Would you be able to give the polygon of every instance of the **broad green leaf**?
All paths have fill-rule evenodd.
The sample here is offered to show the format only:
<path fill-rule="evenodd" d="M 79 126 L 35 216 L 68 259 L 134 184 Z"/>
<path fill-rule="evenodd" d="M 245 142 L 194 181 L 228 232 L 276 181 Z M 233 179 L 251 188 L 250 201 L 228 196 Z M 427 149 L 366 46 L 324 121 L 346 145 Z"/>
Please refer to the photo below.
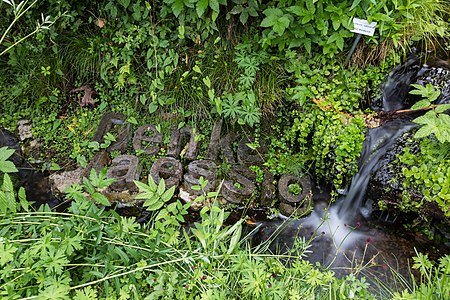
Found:
<path fill-rule="evenodd" d="M 164 201 L 162 202 L 167 202 L 171 200 L 174 194 L 175 190 L 175 186 L 173 186 L 167 190 L 162 194 L 161 199 Z"/>
<path fill-rule="evenodd" d="M 423 115 L 414 119 L 413 122 L 417 124 L 424 124 L 424 125 L 433 123 L 434 124 L 435 124 L 437 116 L 435 112 L 434 111 L 430 111 Z"/>
<path fill-rule="evenodd" d="M 197 65 L 196 64 L 193 68 L 193 70 L 197 73 L 201 74 L 202 72 L 199 66 Z"/>
<path fill-rule="evenodd" d="M 26 196 L 25 189 L 22 187 L 20 187 L 18 192 L 18 196 L 19 202 L 21 206 L 24 211 L 29 211 L 29 202 L 27 201 Z"/>
<path fill-rule="evenodd" d="M 430 106 L 431 105 L 430 101 L 429 101 L 425 99 L 423 100 L 421 100 L 415 103 L 411 108 L 413 110 L 415 110 L 425 108 Z"/>
<path fill-rule="evenodd" d="M 438 106 L 434 109 L 436 113 L 443 113 L 448 110 L 450 109 L 450 104 L 443 104 Z"/>
<path fill-rule="evenodd" d="M 6 210 L 9 210 L 8 209 L 14 213 L 16 212 L 16 202 L 14 188 L 12 181 L 10 177 L 6 172 L 3 179 L 3 184 L 1 188 L 1 192 L 3 192 L 5 199 L 4 197 L 4 202 L 6 202 Z"/>
<path fill-rule="evenodd" d="M 130 2 L 130 0 L 119 0 L 118 2 L 125 8 L 127 8 L 129 6 Z"/>
<path fill-rule="evenodd" d="M 9 173 L 18 172 L 18 171 L 16 167 L 12 162 L 8 161 L 0 161 L 0 172 L 7 173 Z"/>
<path fill-rule="evenodd" d="M 208 6 L 209 2 L 209 0 L 199 0 L 197 3 L 196 10 L 198 17 L 201 18 L 205 12 Z"/>
<path fill-rule="evenodd" d="M 157 109 L 158 107 L 157 103 L 153 102 L 152 101 L 149 105 L 149 114 L 153 114 Z"/>
<path fill-rule="evenodd" d="M 10 149 L 7 147 L 4 147 L 0 148 L 0 161 L 4 161 L 6 160 L 13 155 L 15 151 L 14 149 Z"/>
<path fill-rule="evenodd" d="M 165 189 L 165 182 L 163 178 L 162 178 L 159 183 L 157 188 L 157 192 L 156 193 L 161 196 L 164 193 Z"/>
<path fill-rule="evenodd" d="M 158 201 L 146 201 L 145 200 L 144 205 L 148 211 L 155 211 L 160 209 L 164 204 L 165 203 L 158 198 L 152 200 L 160 200 Z"/>
<path fill-rule="evenodd" d="M 209 5 L 210 7 L 213 11 L 218 12 L 220 11 L 219 7 L 219 3 L 218 0 L 209 0 Z"/>
<path fill-rule="evenodd" d="M 182 0 L 176 0 L 172 3 L 171 8 L 173 13 L 178 19 L 178 17 L 183 10 L 184 8 L 184 1 Z"/>
<path fill-rule="evenodd" d="M 288 17 L 284 16 L 281 16 L 276 22 L 273 27 L 273 30 L 280 35 L 282 35 L 287 28 L 289 27 L 290 21 Z"/>
<path fill-rule="evenodd" d="M 211 82 L 209 76 L 206 76 L 206 77 L 202 79 L 204 84 L 208 87 L 209 90 L 211 87 Z"/>
<path fill-rule="evenodd" d="M 435 127 L 431 125 L 424 125 L 416 132 L 414 137 L 417 138 L 423 138 L 428 136 L 432 134 L 434 130 Z"/>
<path fill-rule="evenodd" d="M 360 4 L 361 0 L 354 0 L 349 10 L 351 11 L 353 10 Z"/>
<path fill-rule="evenodd" d="M 276 24 L 278 20 L 283 14 L 283 13 L 280 9 L 274 8 L 269 8 L 263 11 L 266 16 L 262 21 L 260 25 L 262 27 L 272 27 Z"/>
<path fill-rule="evenodd" d="M 236 248 L 239 242 L 241 237 L 242 229 L 241 223 L 237 223 L 234 225 L 239 224 L 234 231 L 232 236 L 230 240 L 230 244 L 227 251 L 227 254 L 231 254 Z"/>
<path fill-rule="evenodd" d="M 0 266 L 2 266 L 2 267 L 14 259 L 14 254 L 17 250 L 18 248 L 8 244 L 6 244 L 2 241 L 1 243 L 0 241 L 0 251 L 1 255 L 0 256 Z"/>
<path fill-rule="evenodd" d="M 152 176 L 148 176 L 148 181 L 147 179 L 149 190 L 150 188 L 150 191 L 156 192 L 157 190 L 157 186 Z"/>
<path fill-rule="evenodd" d="M 315 0 L 306 0 L 306 5 L 308 12 L 312 15 L 314 15 L 316 10 L 315 6 L 314 4 Z"/>
<path fill-rule="evenodd" d="M 287 10 L 287 11 L 292 13 L 298 16 L 302 17 L 309 14 L 310 13 L 301 6 L 297 5 L 286 8 L 288 9 Z"/>
<path fill-rule="evenodd" d="M 98 203 L 105 206 L 110 206 L 111 204 L 107 198 L 103 195 L 97 192 L 96 192 L 92 194 L 92 196 L 93 200 Z"/>

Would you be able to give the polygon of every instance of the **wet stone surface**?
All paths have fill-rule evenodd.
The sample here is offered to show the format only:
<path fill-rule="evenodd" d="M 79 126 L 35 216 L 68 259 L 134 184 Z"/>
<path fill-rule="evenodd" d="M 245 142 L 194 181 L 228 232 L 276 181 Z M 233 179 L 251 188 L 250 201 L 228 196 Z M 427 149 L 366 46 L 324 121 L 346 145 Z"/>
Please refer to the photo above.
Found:
<path fill-rule="evenodd" d="M 105 151 L 101 151 L 97 153 L 96 153 L 92 159 L 90 161 L 84 170 L 82 176 L 89 178 L 90 173 L 93 168 L 98 174 L 100 172 L 102 168 L 106 167 L 109 163 L 110 159 L 108 153 Z"/>
<path fill-rule="evenodd" d="M 263 181 L 261 187 L 261 194 L 260 203 L 262 206 L 271 207 L 276 200 L 277 195 L 277 191 L 276 187 L 274 183 L 275 179 L 273 175 L 269 172 L 267 170 L 265 171 L 264 172 L 264 176 Z"/>
<path fill-rule="evenodd" d="M 232 149 L 232 145 L 239 137 L 240 136 L 234 133 L 229 133 L 224 136 L 224 137 L 220 139 L 220 148 L 223 159 L 226 163 L 232 164 L 236 164 L 236 159 Z"/>
<path fill-rule="evenodd" d="M 240 164 L 247 165 L 260 165 L 264 162 L 266 153 L 267 154 L 268 150 L 266 146 L 263 141 L 259 141 L 254 149 L 248 146 L 256 142 L 254 137 L 243 137 L 239 142 L 237 152 L 238 160 Z"/>
<path fill-rule="evenodd" d="M 237 204 L 244 202 L 256 191 L 256 187 L 248 175 L 247 169 L 239 166 L 234 166 L 230 171 L 228 175 L 228 179 L 223 182 L 221 193 L 224 199 L 229 202 Z"/>
<path fill-rule="evenodd" d="M 220 150 L 220 138 L 222 125 L 222 121 L 219 121 L 214 124 L 211 135 L 207 153 L 205 159 L 214 161 L 216 160 Z"/>
<path fill-rule="evenodd" d="M 9 131 L 4 129 L 0 129 L 0 148 L 5 146 L 16 151 L 15 152 L 11 157 L 10 159 L 15 165 L 16 166 L 21 166 L 23 162 L 22 156 L 22 152 L 19 143 L 19 141 L 15 135 Z"/>
<path fill-rule="evenodd" d="M 19 138 L 22 142 L 23 141 L 27 139 L 32 138 L 32 122 L 29 120 L 22 120 L 18 121 L 18 128 Z"/>
<path fill-rule="evenodd" d="M 195 160 L 198 152 L 198 147 L 197 134 L 194 129 L 189 126 L 184 126 L 181 130 L 177 129 L 172 130 L 170 142 L 168 149 L 167 155 L 172 157 L 177 158 L 184 152 L 184 157 L 188 160 Z"/>
<path fill-rule="evenodd" d="M 142 150 L 148 155 L 153 155 L 157 154 L 160 150 L 163 139 L 162 134 L 158 131 L 154 125 L 148 124 L 139 127 L 135 132 L 133 139 L 133 150 Z"/>
<path fill-rule="evenodd" d="M 164 179 L 165 184 L 166 188 L 170 188 L 170 187 L 174 186 L 178 187 L 182 178 L 183 174 L 183 170 L 182 165 L 180 161 L 174 158 L 170 157 L 165 157 L 159 159 L 155 161 L 151 168 L 150 173 L 155 183 L 159 184 L 160 180 Z"/>
<path fill-rule="evenodd" d="M 99 143 L 104 143 L 104 136 L 109 132 L 113 134 L 116 139 L 106 150 L 109 152 L 118 151 L 122 153 L 126 151 L 130 137 L 130 125 L 126 123 L 126 116 L 121 113 L 113 113 L 109 112 L 104 114 L 98 126 L 94 136 L 93 140 Z"/>
<path fill-rule="evenodd" d="M 298 203 L 305 199 L 305 198 L 311 194 L 311 183 L 309 178 L 305 176 L 306 177 L 300 177 L 288 174 L 284 174 L 280 179 L 278 183 L 278 188 L 280 196 L 281 201 L 285 203 Z M 298 184 L 301 188 L 301 192 L 296 195 L 289 191 L 289 184 Z"/>
<path fill-rule="evenodd" d="M 206 180 L 208 180 L 208 182 L 204 189 L 205 192 L 211 192 L 215 190 L 216 184 L 216 178 L 217 166 L 214 162 L 207 160 L 199 160 L 191 162 L 188 166 L 188 172 L 184 176 L 183 189 L 192 195 L 201 195 L 204 191 L 193 190 L 192 187 L 194 185 L 199 185 L 199 178 L 202 177 Z"/>
<path fill-rule="evenodd" d="M 116 191 L 123 191 L 127 190 L 132 191 L 137 191 L 137 188 L 133 181 L 135 180 L 139 180 L 140 172 L 140 168 L 138 164 L 138 159 L 136 156 L 128 155 L 122 155 L 117 157 L 113 160 L 110 168 L 107 173 L 107 178 L 115 178 L 115 181 L 111 184 L 110 188 Z"/>

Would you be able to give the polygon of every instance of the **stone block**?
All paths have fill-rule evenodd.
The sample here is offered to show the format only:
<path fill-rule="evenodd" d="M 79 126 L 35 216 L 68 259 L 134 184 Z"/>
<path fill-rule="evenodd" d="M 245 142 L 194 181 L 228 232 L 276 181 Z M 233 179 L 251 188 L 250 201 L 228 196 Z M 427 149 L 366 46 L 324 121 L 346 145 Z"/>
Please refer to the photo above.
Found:
<path fill-rule="evenodd" d="M 227 202 L 238 204 L 243 202 L 251 196 L 255 192 L 256 188 L 255 184 L 247 177 L 242 174 L 243 168 L 239 167 L 233 167 L 228 175 L 228 179 L 224 180 L 221 191 L 223 197 Z"/>
<path fill-rule="evenodd" d="M 139 161 L 136 156 L 128 155 L 120 155 L 113 160 L 110 168 L 107 173 L 107 178 L 115 178 L 116 180 L 111 184 L 110 188 L 116 191 L 123 191 L 127 190 L 132 191 L 136 191 L 138 190 L 135 184 L 134 185 L 134 180 L 138 180 L 140 175 Z"/>
<path fill-rule="evenodd" d="M 263 206 L 269 207 L 276 201 L 277 191 L 276 187 L 273 182 L 274 182 L 274 177 L 270 172 L 266 171 L 264 171 L 264 176 L 263 181 L 261 187 L 261 193 L 260 204 Z"/>
<path fill-rule="evenodd" d="M 278 183 L 278 189 L 281 201 L 285 203 L 299 203 L 303 201 L 307 196 L 311 195 L 311 183 L 309 178 L 305 176 L 304 177 L 300 177 L 289 174 L 283 174 Z M 289 191 L 289 184 L 296 184 L 300 185 L 302 189 L 300 193 L 297 196 Z"/>
<path fill-rule="evenodd" d="M 258 142 L 258 147 L 254 149 L 247 145 L 251 143 L 255 143 L 255 137 L 243 137 L 239 142 L 237 152 L 238 160 L 240 164 L 247 165 L 261 165 L 265 161 L 265 157 L 268 151 L 268 150 L 264 142 L 260 140 Z"/>
<path fill-rule="evenodd" d="M 155 183 L 159 184 L 160 180 L 164 179 L 165 184 L 166 188 L 170 188 L 170 187 L 174 186 L 178 187 L 182 178 L 183 173 L 183 169 L 182 165 L 180 161 L 174 158 L 170 157 L 164 157 L 155 161 L 151 167 L 150 174 L 155 182 Z"/>
<path fill-rule="evenodd" d="M 155 126 L 150 124 L 148 124 L 140 127 L 136 130 L 133 139 L 133 150 L 143 150 L 148 155 L 155 155 L 160 151 L 163 138 L 161 133 L 157 130 Z"/>
<path fill-rule="evenodd" d="M 198 146 L 197 135 L 194 129 L 189 126 L 185 126 L 180 130 L 176 129 L 172 130 L 170 142 L 168 149 L 167 155 L 175 158 L 179 158 L 182 152 L 186 149 L 184 156 L 187 160 L 195 160 L 197 155 L 198 150 Z"/>
<path fill-rule="evenodd" d="M 94 135 L 93 140 L 99 143 L 104 143 L 104 135 L 109 132 L 115 135 L 116 141 L 112 143 L 106 150 L 109 152 L 116 151 L 123 153 L 127 150 L 128 144 L 130 137 L 130 125 L 126 121 L 126 116 L 121 113 L 116 113 L 108 112 L 103 115 L 101 120 Z"/>
<path fill-rule="evenodd" d="M 209 181 L 204 189 L 205 192 L 210 192 L 215 190 L 216 184 L 216 180 L 217 166 L 214 162 L 207 160 L 199 160 L 191 162 L 188 166 L 188 172 L 184 175 L 183 190 L 191 194 L 197 195 L 201 195 L 202 191 L 193 190 L 192 186 L 196 185 L 200 185 L 199 182 L 199 178 L 202 177 Z"/>
<path fill-rule="evenodd" d="M 212 130 L 207 152 L 205 159 L 211 160 L 214 161 L 216 160 L 220 150 L 220 137 L 221 133 L 222 121 L 220 120 L 215 123 Z"/>

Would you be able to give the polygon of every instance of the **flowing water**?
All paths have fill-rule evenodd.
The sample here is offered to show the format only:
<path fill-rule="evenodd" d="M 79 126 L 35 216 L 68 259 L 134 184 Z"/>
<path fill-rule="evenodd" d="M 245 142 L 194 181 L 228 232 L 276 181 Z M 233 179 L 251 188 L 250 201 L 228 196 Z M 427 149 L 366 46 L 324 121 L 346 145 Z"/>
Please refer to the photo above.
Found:
<path fill-rule="evenodd" d="M 410 240 L 403 239 L 385 229 L 377 229 L 367 225 L 366 219 L 370 217 L 371 209 L 371 203 L 365 203 L 365 194 L 371 175 L 381 166 L 383 157 L 403 134 L 417 126 L 405 118 L 387 122 L 383 126 L 368 130 L 359 163 L 359 171 L 353 178 L 347 193 L 329 208 L 325 203 L 318 203 L 310 216 L 299 220 L 279 219 L 267 223 L 260 228 L 255 242 L 259 243 L 273 239 L 271 250 L 277 252 L 288 252 L 295 246 L 294 238 L 299 236 L 305 238 L 311 242 L 310 252 L 307 259 L 313 262 L 319 262 L 323 265 L 335 270 L 337 274 L 344 275 L 351 272 L 363 274 L 374 281 L 382 281 L 388 284 L 395 282 L 395 277 L 398 272 L 404 276 L 409 276 L 411 271 L 408 267 L 410 258 L 414 256 L 417 251 L 424 251 L 423 245 L 420 240 L 410 236 Z M 410 56 L 406 62 L 393 71 L 382 89 L 382 96 L 376 110 L 381 110 L 386 112 L 408 108 L 418 99 L 410 96 L 411 83 L 419 83 L 423 85 L 430 83 L 436 86 L 436 78 L 440 76 L 444 78 L 443 82 L 449 82 L 450 71 L 430 65 L 419 66 L 419 56 Z M 448 103 L 450 99 L 450 84 L 441 86 L 442 95 L 436 103 Z"/>

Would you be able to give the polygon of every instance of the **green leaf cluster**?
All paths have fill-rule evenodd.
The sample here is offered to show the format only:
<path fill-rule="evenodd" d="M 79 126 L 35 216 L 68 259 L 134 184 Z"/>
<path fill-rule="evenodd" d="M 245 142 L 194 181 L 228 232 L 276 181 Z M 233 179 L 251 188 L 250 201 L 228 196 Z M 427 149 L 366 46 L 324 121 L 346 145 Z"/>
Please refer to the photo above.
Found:
<path fill-rule="evenodd" d="M 0 172 L 3 173 L 9 173 L 18 172 L 17 168 L 16 167 L 13 162 L 7 160 L 14 154 L 15 150 L 13 149 L 8 149 L 8 147 L 1 147 L 0 150 Z"/>
<path fill-rule="evenodd" d="M 146 209 L 150 211 L 154 211 L 158 210 L 163 207 L 164 204 L 172 199 L 175 191 L 175 185 L 166 190 L 166 187 L 164 179 L 161 179 L 157 186 L 152 177 L 153 176 L 148 176 L 148 185 L 138 181 L 134 181 L 136 185 L 140 191 L 136 198 L 136 199 L 140 199 L 144 200 L 144 204 L 143 204 Z"/>

